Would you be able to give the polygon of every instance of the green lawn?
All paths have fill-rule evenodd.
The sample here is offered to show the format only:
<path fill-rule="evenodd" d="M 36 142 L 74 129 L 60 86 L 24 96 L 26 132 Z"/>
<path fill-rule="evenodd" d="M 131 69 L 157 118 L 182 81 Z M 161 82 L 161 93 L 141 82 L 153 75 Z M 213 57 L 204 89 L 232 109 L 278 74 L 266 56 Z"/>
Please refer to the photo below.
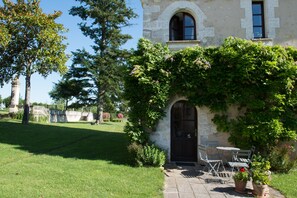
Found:
<path fill-rule="evenodd" d="M 25 126 L 17 122 L 5 120 L 0 121 L 0 197 L 23 197 L 37 198 L 42 197 L 46 198 L 51 197 L 127 197 L 162 197 L 162 190 L 164 177 L 159 168 L 136 168 L 129 165 L 130 160 L 126 147 L 128 143 L 126 136 L 122 131 L 124 123 L 109 123 L 101 125 L 91 125 L 87 123 L 55 124 L 32 124 Z"/>
<path fill-rule="evenodd" d="M 272 186 L 277 189 L 281 191 L 286 197 L 287 198 L 296 198 L 297 196 L 297 190 L 296 186 L 297 176 L 297 170 L 296 170 L 289 172 L 289 174 L 273 174 L 272 181 Z"/>
<path fill-rule="evenodd" d="M 5 115 L 9 113 L 7 110 L 0 110 L 0 115 Z"/>

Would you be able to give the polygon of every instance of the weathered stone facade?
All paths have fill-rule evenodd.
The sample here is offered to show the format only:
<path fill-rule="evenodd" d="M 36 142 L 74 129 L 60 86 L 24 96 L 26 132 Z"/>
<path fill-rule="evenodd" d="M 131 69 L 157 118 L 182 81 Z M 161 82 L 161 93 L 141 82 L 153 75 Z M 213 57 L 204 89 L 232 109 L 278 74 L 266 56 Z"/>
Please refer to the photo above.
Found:
<path fill-rule="evenodd" d="M 216 45 L 220 45 L 226 37 L 233 36 L 248 39 L 253 39 L 252 0 L 190 0 L 186 1 L 178 0 L 142 0 L 143 10 L 143 36 L 153 41 L 158 42 L 166 43 L 174 45 L 174 49 L 180 49 L 189 46 L 198 44 L 205 46 Z M 284 1 L 278 0 L 263 0 L 265 17 L 265 39 L 255 39 L 255 41 L 265 42 L 270 45 L 275 44 L 297 46 L 297 26 L 296 22 L 297 14 L 295 11 L 297 7 L 297 0 L 288 0 Z M 174 42 L 169 41 L 169 23 L 172 16 L 178 12 L 186 12 L 192 15 L 196 22 L 197 40 L 192 42 Z M 179 43 L 181 47 L 176 47 Z"/>
<path fill-rule="evenodd" d="M 220 45 L 228 36 L 233 36 L 258 42 L 263 42 L 268 45 L 273 45 L 277 44 L 285 46 L 291 45 L 297 47 L 297 24 L 296 22 L 297 14 L 296 10 L 297 6 L 297 0 L 263 0 L 264 14 L 264 31 L 265 37 L 260 39 L 253 39 L 253 27 L 252 0 L 142 0 L 143 12 L 143 36 L 148 39 L 154 42 L 160 42 L 169 46 L 172 50 L 176 50 L 195 45 L 208 46 L 215 46 Z M 204 107 L 200 108 L 196 106 L 197 112 L 197 143 L 206 145 L 212 143 L 220 145 L 229 145 L 228 141 L 228 135 L 225 133 L 218 133 L 216 127 L 212 121 L 214 114 L 210 112 L 208 108 Z M 170 40 L 170 22 L 173 16 L 179 12 L 188 13 L 194 18 L 195 24 L 196 40 Z M 151 134 L 151 140 L 168 152 L 168 156 L 170 161 L 171 145 L 171 107 L 178 101 L 187 99 L 182 97 L 173 98 L 165 110 L 166 115 L 163 119 L 159 121 L 156 131 Z M 230 108 L 229 117 L 236 117 L 239 113 L 236 107 Z"/>
<path fill-rule="evenodd" d="M 212 121 L 214 115 L 210 112 L 208 108 L 204 107 L 200 108 L 196 106 L 197 112 L 197 118 L 198 126 L 197 124 L 198 132 L 198 138 L 197 140 L 198 144 L 208 145 L 210 141 L 211 142 L 218 142 L 215 144 L 225 145 L 229 145 L 227 139 L 228 137 L 226 133 L 218 133 L 215 126 Z M 180 97 L 176 97 L 171 101 L 165 111 L 166 115 L 163 119 L 159 121 L 156 131 L 151 134 L 151 140 L 164 150 L 169 154 L 171 153 L 170 145 L 171 137 L 171 109 L 173 105 L 177 102 L 181 100 L 186 100 L 186 98 Z M 170 154 L 168 157 L 170 158 Z M 216 145 L 211 145 L 214 146 Z"/>

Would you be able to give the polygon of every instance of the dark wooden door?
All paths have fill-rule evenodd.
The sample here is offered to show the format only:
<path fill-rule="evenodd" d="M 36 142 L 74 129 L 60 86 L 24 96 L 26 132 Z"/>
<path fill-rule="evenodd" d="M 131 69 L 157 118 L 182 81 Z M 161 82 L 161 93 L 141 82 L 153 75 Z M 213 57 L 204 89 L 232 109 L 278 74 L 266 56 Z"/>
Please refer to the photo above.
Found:
<path fill-rule="evenodd" d="M 179 101 L 172 106 L 171 113 L 171 161 L 197 161 L 197 112 L 195 107 L 191 105 L 186 101 Z"/>

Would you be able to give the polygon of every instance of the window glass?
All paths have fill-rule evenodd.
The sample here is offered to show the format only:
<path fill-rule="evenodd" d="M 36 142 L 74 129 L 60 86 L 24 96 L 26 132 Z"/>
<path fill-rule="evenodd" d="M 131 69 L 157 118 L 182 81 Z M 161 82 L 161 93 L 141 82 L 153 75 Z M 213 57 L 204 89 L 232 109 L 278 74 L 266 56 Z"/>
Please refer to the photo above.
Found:
<path fill-rule="evenodd" d="M 194 40 L 194 28 L 190 27 L 191 28 L 185 28 L 185 36 L 184 34 L 185 40 Z"/>
<path fill-rule="evenodd" d="M 188 13 L 184 13 L 182 12 L 176 14 L 171 18 L 170 25 L 170 40 L 194 40 L 196 39 L 195 22 L 194 18 L 190 15 Z"/>
<path fill-rule="evenodd" d="M 253 30 L 254 34 L 254 38 L 263 38 L 262 27 L 254 27 Z"/>
<path fill-rule="evenodd" d="M 185 35 L 184 39 L 185 38 L 184 40 L 195 40 L 193 35 Z"/>
<path fill-rule="evenodd" d="M 254 38 L 264 38 L 265 36 L 264 18 L 263 5 L 263 1 L 254 1 L 256 2 L 252 2 L 252 11 L 253 19 L 252 17 L 253 23 L 253 30 Z"/>
<path fill-rule="evenodd" d="M 262 26 L 262 16 L 261 15 L 259 16 L 253 16 L 253 25 L 256 26 Z"/>
<path fill-rule="evenodd" d="M 252 10 L 253 14 L 262 14 L 262 4 L 257 3 L 253 3 Z"/>
<path fill-rule="evenodd" d="M 185 26 L 194 26 L 194 21 L 190 16 L 186 15 L 185 16 L 184 20 L 185 18 Z"/>

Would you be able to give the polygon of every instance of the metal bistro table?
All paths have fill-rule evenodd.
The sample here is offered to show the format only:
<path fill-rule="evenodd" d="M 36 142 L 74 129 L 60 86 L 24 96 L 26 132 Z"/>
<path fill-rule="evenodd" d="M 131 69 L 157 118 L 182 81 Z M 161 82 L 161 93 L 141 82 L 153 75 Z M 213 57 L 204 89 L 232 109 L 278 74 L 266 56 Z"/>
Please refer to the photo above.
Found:
<path fill-rule="evenodd" d="M 223 163 L 227 164 L 228 161 L 225 155 L 224 154 L 225 152 L 229 152 L 229 153 L 233 151 L 238 151 L 241 149 L 234 147 L 222 147 L 220 146 L 215 148 L 218 150 L 218 153 L 220 157 L 223 162 Z"/>

